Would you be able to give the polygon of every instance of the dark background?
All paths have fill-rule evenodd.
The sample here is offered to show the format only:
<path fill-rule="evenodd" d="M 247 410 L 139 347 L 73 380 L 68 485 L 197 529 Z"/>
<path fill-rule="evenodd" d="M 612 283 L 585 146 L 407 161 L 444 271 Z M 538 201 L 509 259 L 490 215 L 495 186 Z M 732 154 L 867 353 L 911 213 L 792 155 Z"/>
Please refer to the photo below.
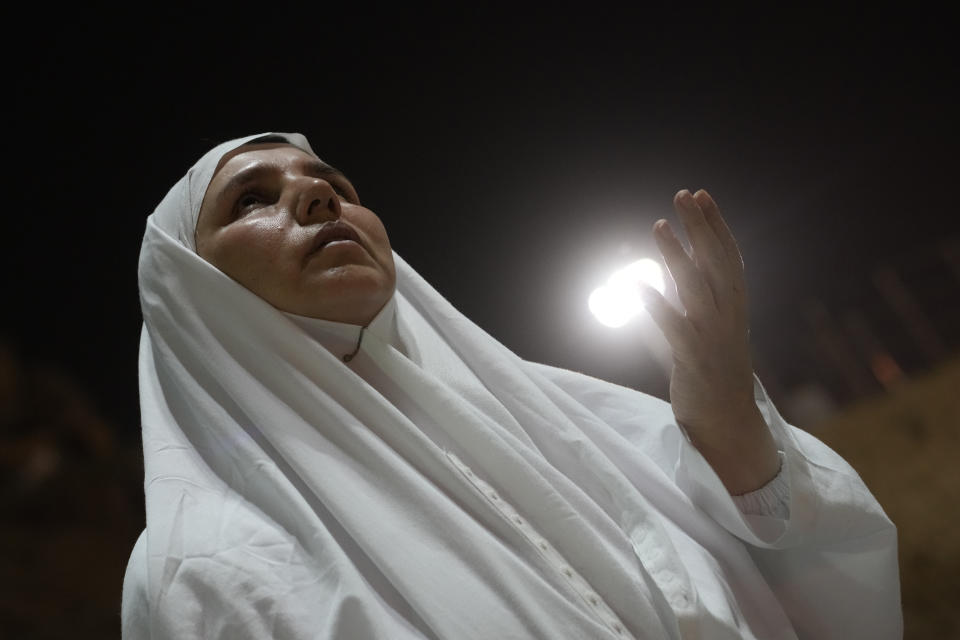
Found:
<path fill-rule="evenodd" d="M 2 398 L 8 518 L 47 517 L 24 506 L 70 463 L 91 473 L 46 497 L 88 514 L 76 487 L 117 494 L 101 517 L 121 519 L 109 571 L 119 610 L 119 570 L 142 524 L 136 362 L 140 318 L 135 267 L 146 218 L 168 189 L 203 152 L 221 140 L 267 130 L 303 132 L 322 158 L 344 170 L 384 222 L 395 250 L 467 316 L 523 357 L 579 370 L 666 397 L 666 379 L 646 346 L 654 338 L 638 322 L 613 332 L 588 315 L 585 298 L 615 266 L 656 254 L 649 230 L 661 216 L 674 221 L 670 199 L 679 188 L 710 190 L 741 245 L 746 264 L 758 371 L 790 418 L 803 414 L 798 390 L 815 390 L 821 417 L 939 365 L 960 348 L 955 84 L 956 34 L 946 16 L 917 10 L 885 13 L 799 10 L 769 15 L 726 9 L 711 14 L 644 7 L 614 11 L 596 4 L 533 9 L 460 7 L 437 11 L 283 7 L 145 10 L 129 17 L 97 9 L 10 19 L 4 54 L 7 98 L 3 309 L 0 331 Z M 878 271 L 897 273 L 938 341 L 925 351 L 876 286 Z M 88 523 L 88 544 L 103 545 L 103 519 Z M 54 579 L 68 601 L 82 579 Z M 10 627 L 40 638 L 27 613 Z M 100 624 L 89 608 L 74 604 L 76 616 Z M 57 567 L 57 553 L 35 561 Z"/>
<path fill-rule="evenodd" d="M 748 270 L 755 341 L 773 368 L 789 379 L 802 375 L 788 344 L 800 328 L 800 305 L 809 299 L 844 296 L 845 278 L 867 274 L 879 263 L 925 251 L 960 229 L 956 208 L 952 36 L 942 16 L 672 14 L 558 8 L 520 19 L 512 12 L 460 8 L 445 14 L 285 12 L 238 24 L 196 23 L 186 14 L 143 15 L 136 24 L 87 15 L 37 34 L 37 47 L 20 52 L 14 68 L 10 190 L 2 330 L 26 357 L 56 361 L 82 378 L 101 410 L 127 434 L 138 434 L 135 358 L 139 325 L 135 264 L 146 216 L 191 163 L 217 141 L 264 130 L 303 131 L 319 154 L 351 176 L 366 203 L 383 218 L 395 249 L 460 310 L 519 354 L 661 391 L 644 371 L 644 347 L 624 331 L 601 330 L 586 313 L 586 295 L 627 258 L 656 255 L 649 233 L 655 219 L 672 216 L 671 198 L 679 188 L 709 188 L 740 242 Z M 635 359 L 624 357 L 623 341 L 636 346 Z"/>

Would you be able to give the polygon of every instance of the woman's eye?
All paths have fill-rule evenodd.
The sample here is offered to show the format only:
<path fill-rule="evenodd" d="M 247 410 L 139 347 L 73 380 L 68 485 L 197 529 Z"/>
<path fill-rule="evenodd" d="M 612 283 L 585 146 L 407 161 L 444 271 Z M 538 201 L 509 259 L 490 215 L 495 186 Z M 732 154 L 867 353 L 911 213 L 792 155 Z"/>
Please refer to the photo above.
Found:
<path fill-rule="evenodd" d="M 242 211 L 258 204 L 261 204 L 266 202 L 265 198 L 255 193 L 246 193 L 238 201 L 238 209 Z"/>

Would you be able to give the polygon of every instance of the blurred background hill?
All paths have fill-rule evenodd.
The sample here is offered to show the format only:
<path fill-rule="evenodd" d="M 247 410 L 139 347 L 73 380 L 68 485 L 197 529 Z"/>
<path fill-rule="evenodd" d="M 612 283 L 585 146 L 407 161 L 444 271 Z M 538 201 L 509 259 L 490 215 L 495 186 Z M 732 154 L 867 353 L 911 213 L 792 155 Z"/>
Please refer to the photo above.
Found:
<path fill-rule="evenodd" d="M 907 638 L 960 638 L 960 616 L 957 609 L 957 596 L 960 592 L 960 538 L 957 534 L 957 500 L 960 495 L 960 474 L 956 465 L 960 450 L 960 358 L 954 357 L 928 373 L 900 381 L 888 394 L 861 400 L 817 425 L 813 433 L 832 447 L 854 466 L 898 528 L 902 594 Z"/>

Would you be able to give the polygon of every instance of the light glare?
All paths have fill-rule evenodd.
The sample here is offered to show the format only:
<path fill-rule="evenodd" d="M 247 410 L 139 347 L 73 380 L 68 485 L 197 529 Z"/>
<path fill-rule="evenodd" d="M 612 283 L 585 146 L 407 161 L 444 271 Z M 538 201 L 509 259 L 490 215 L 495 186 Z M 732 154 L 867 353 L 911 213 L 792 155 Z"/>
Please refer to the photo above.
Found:
<path fill-rule="evenodd" d="M 639 283 L 643 282 L 663 294 L 665 287 L 663 272 L 659 264 L 652 259 L 642 259 L 614 272 L 608 279 L 606 284 L 594 290 L 588 298 L 588 307 L 600 323 L 613 328 L 623 326 L 643 309 L 643 303 L 639 293 Z"/>

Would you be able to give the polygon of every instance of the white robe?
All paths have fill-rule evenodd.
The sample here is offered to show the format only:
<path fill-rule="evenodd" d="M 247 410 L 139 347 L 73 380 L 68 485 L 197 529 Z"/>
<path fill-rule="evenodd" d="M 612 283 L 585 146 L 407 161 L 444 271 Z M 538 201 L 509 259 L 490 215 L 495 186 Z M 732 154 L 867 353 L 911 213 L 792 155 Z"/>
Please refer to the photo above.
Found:
<path fill-rule="evenodd" d="M 605 638 L 898 638 L 902 636 L 895 528 L 852 468 L 817 439 L 784 423 L 756 380 L 756 398 L 783 455 L 781 474 L 772 484 L 748 499 L 733 499 L 699 453 L 683 438 L 668 404 L 639 392 L 569 371 L 523 361 L 453 308 L 397 254 L 398 290 L 362 335 L 360 350 L 348 364 L 339 357 L 355 349 L 359 327 L 284 314 L 197 257 L 191 241 L 199 204 L 219 157 L 252 137 L 226 143 L 210 152 L 174 187 L 147 222 L 139 273 L 144 322 L 140 361 L 147 525 L 131 554 L 123 589 L 122 621 L 124 638 L 434 638 L 438 639 Z M 281 133 L 309 152 L 305 138 Z"/>

